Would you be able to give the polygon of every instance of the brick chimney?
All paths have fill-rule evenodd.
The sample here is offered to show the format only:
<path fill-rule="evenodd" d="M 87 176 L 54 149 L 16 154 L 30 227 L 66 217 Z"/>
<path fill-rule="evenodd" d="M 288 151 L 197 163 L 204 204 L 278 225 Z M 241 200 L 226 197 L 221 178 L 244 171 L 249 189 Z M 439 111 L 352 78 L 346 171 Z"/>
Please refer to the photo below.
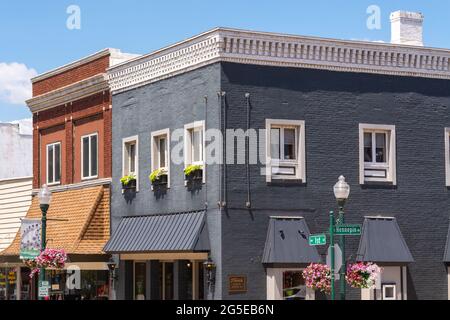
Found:
<path fill-rule="evenodd" d="M 408 45 L 417 46 L 423 46 L 423 25 L 424 17 L 421 13 L 401 11 L 397 11 L 392 13 L 390 17 L 391 23 L 391 43 L 396 44 Z"/>

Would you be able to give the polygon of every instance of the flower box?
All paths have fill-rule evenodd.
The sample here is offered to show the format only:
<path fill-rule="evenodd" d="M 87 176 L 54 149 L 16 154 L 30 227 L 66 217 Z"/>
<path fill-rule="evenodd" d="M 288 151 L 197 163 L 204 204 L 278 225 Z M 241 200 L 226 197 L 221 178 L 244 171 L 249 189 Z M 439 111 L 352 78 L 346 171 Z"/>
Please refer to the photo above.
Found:
<path fill-rule="evenodd" d="M 185 180 L 188 181 L 196 181 L 203 180 L 203 170 L 201 169 L 200 169 L 193 171 L 191 174 L 187 175 L 185 175 Z"/>
<path fill-rule="evenodd" d="M 124 184 L 122 181 L 122 189 L 125 190 L 135 190 L 136 188 L 136 180 L 131 180 L 127 183 L 129 184 Z"/>
<path fill-rule="evenodd" d="M 158 179 L 155 179 L 152 183 L 153 186 L 160 186 L 167 185 L 168 183 L 168 175 L 166 174 L 161 175 Z"/>

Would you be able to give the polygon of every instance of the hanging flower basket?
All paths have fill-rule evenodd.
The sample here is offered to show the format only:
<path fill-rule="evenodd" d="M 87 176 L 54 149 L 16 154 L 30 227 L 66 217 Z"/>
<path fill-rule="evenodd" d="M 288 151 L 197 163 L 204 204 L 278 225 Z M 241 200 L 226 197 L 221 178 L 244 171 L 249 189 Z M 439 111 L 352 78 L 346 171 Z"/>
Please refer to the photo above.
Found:
<path fill-rule="evenodd" d="M 67 260 L 67 255 L 64 250 L 52 249 L 44 249 L 39 256 L 34 259 L 30 260 L 25 260 L 23 261 L 26 266 L 32 269 L 30 275 L 30 279 L 37 273 L 39 273 L 41 268 L 63 269 Z"/>
<path fill-rule="evenodd" d="M 349 285 L 354 288 L 361 289 L 367 289 L 372 288 L 375 284 L 376 279 L 378 275 L 381 271 L 381 268 L 377 265 L 373 263 L 358 262 L 353 264 L 348 265 L 347 269 L 346 280 Z"/>
<path fill-rule="evenodd" d="M 331 291 L 331 272 L 330 268 L 326 265 L 320 264 L 315 264 L 313 263 L 306 268 L 303 272 L 303 276 L 305 280 L 307 287 L 317 291 L 320 291 L 329 294 Z"/>

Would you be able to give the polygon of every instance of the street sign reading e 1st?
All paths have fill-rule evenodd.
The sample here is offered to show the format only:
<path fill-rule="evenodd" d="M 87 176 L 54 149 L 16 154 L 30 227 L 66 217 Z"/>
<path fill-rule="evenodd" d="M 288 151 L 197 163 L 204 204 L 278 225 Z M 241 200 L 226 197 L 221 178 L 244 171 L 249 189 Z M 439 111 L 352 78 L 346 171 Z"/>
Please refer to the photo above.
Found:
<path fill-rule="evenodd" d="M 335 228 L 335 235 L 361 235 L 361 225 L 353 224 L 343 224 L 341 225 L 336 225 Z"/>
<path fill-rule="evenodd" d="M 309 240 L 309 245 L 312 246 L 317 246 L 326 245 L 326 236 L 325 234 L 321 234 L 319 235 L 310 235 Z"/>

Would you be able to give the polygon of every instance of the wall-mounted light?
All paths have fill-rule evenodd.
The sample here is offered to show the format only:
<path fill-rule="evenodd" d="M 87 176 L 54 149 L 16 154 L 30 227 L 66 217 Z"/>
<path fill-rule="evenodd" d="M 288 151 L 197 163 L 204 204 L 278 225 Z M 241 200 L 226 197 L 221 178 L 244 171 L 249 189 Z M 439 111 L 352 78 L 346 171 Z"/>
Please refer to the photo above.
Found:
<path fill-rule="evenodd" d="M 112 257 L 111 257 L 109 261 L 107 262 L 107 266 L 110 273 L 110 276 L 111 280 L 118 280 L 118 275 L 117 277 L 116 271 L 117 265 Z"/>
<path fill-rule="evenodd" d="M 212 257 L 208 257 L 208 260 L 203 263 L 203 265 L 205 269 L 207 272 L 207 281 L 208 285 L 210 288 L 214 285 L 215 281 L 215 273 L 216 265 L 211 258 Z"/>

